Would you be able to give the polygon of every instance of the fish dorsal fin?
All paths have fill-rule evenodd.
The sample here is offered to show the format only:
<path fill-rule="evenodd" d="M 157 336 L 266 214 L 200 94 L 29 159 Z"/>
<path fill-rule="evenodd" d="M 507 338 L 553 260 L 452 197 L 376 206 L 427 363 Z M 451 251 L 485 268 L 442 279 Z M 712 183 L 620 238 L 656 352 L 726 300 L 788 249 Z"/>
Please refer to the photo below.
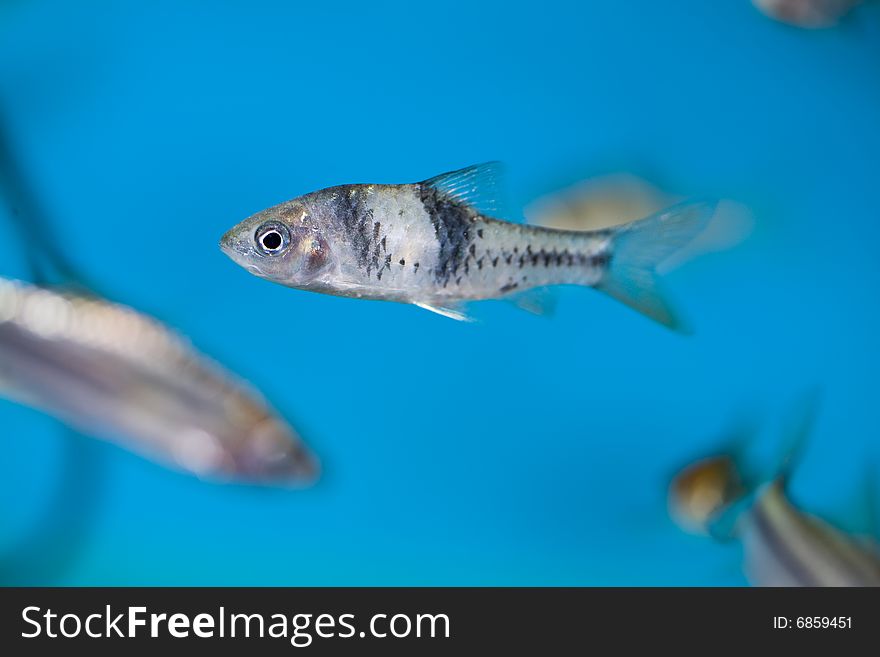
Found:
<path fill-rule="evenodd" d="M 43 286 L 65 287 L 77 291 L 92 289 L 88 282 L 68 259 L 63 244 L 51 238 L 55 234 L 43 206 L 31 187 L 19 165 L 7 127 L 0 114 L 0 205 L 5 205 L 14 230 L 18 233 L 33 283 Z"/>
<path fill-rule="evenodd" d="M 821 388 L 813 387 L 803 392 L 792 405 L 785 419 L 782 450 L 778 464 L 768 479 L 778 481 L 782 487 L 786 487 L 791 476 L 803 454 L 816 421 L 819 407 L 821 402 Z"/>
<path fill-rule="evenodd" d="M 502 209 L 502 189 L 503 167 L 500 162 L 493 161 L 467 167 L 462 169 L 438 175 L 424 181 L 420 184 L 434 189 L 443 197 L 461 204 L 470 206 L 481 213 L 498 217 Z"/>

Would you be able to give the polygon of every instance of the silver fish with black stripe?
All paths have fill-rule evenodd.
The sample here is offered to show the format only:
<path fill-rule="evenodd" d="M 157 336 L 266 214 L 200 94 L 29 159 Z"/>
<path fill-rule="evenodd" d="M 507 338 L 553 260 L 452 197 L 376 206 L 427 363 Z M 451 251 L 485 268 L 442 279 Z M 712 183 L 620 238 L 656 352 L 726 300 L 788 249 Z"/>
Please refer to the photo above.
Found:
<path fill-rule="evenodd" d="M 696 237 L 714 211 L 714 202 L 685 202 L 645 219 L 610 229 L 590 231 L 569 231 L 502 221 L 491 216 L 499 165 L 491 163 L 451 172 L 418 183 L 390 185 L 371 184 L 343 185 L 313 192 L 255 214 L 228 231 L 219 242 L 222 250 L 234 261 L 255 275 L 289 287 L 342 296 L 409 303 L 458 319 L 467 319 L 461 307 L 465 302 L 506 297 L 549 286 L 571 284 L 597 288 L 669 327 L 681 327 L 672 310 L 657 292 L 655 266 Z"/>

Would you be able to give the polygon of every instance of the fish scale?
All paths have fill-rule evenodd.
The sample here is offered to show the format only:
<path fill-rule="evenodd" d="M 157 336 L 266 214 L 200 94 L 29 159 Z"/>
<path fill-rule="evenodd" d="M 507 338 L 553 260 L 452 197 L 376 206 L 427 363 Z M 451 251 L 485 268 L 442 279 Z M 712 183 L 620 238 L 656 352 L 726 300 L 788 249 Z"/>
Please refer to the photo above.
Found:
<path fill-rule="evenodd" d="M 493 298 L 520 290 L 561 284 L 594 285 L 599 281 L 610 259 L 610 242 L 606 235 L 578 235 L 575 240 L 566 234 L 553 234 L 527 226 L 506 223 L 480 216 L 474 219 L 472 232 L 474 236 L 470 243 L 462 266 L 455 271 L 455 290 L 450 290 L 447 294 L 468 299 Z"/>
<path fill-rule="evenodd" d="M 609 231 L 572 235 L 566 232 L 504 222 L 480 215 L 466 206 L 433 198 L 417 185 L 384 186 L 367 185 L 332 191 L 331 196 L 344 199 L 337 211 L 348 214 L 341 236 L 349 246 L 349 258 L 343 257 L 343 271 L 348 282 L 394 293 L 399 300 L 474 300 L 499 297 L 513 291 L 548 285 L 565 284 L 593 285 L 599 280 L 610 258 Z M 356 227 L 353 235 L 345 240 L 350 226 Z"/>

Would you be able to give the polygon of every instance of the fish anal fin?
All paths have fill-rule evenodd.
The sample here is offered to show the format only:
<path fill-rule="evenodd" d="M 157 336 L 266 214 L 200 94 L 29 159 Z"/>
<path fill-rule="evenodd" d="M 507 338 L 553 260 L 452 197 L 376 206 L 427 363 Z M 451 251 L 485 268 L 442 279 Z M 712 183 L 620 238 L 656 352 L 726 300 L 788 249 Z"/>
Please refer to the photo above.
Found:
<path fill-rule="evenodd" d="M 457 321 L 468 322 L 474 322 L 475 320 L 467 315 L 464 311 L 463 305 L 455 305 L 451 307 L 447 306 L 440 306 L 425 302 L 414 302 L 413 305 L 437 314 Z"/>
<path fill-rule="evenodd" d="M 518 308 L 537 316 L 547 317 L 551 317 L 555 315 L 558 303 L 558 298 L 554 291 L 547 288 L 535 288 L 535 289 L 518 292 L 505 297 L 505 300 L 513 304 Z"/>

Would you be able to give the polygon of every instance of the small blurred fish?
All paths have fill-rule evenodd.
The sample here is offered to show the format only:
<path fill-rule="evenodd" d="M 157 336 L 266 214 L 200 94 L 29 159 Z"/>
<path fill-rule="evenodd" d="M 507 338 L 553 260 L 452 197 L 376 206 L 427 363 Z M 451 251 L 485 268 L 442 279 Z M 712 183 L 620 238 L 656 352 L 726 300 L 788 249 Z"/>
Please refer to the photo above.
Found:
<path fill-rule="evenodd" d="M 749 475 L 741 456 L 727 453 L 703 459 L 686 468 L 675 477 L 670 487 L 669 495 L 671 515 L 683 529 L 691 532 L 709 534 L 722 539 L 737 538 L 743 542 L 746 575 L 752 584 L 758 586 L 880 586 L 880 554 L 875 543 L 845 533 L 826 522 L 797 508 L 792 502 L 786 489 L 790 463 L 786 463 L 777 473 L 766 479 Z M 798 443 L 803 439 L 811 421 L 809 419 L 800 425 Z"/>
<path fill-rule="evenodd" d="M 560 229 L 581 231 L 602 229 L 624 224 L 649 215 L 678 201 L 645 179 L 626 173 L 612 173 L 585 179 L 571 186 L 536 199 L 525 208 L 525 217 L 531 223 Z"/>
<path fill-rule="evenodd" d="M 21 230 L 35 277 L 44 284 L 36 285 L 0 277 L 0 394 L 51 414 L 79 431 L 111 440 L 152 459 L 208 479 L 266 484 L 293 484 L 311 482 L 319 467 L 292 428 L 268 405 L 258 390 L 195 349 L 187 339 L 152 317 L 100 297 L 75 272 L 62 251 L 45 239 L 35 248 L 27 238 L 30 234 L 50 234 L 40 207 L 16 167 L 9 140 L 0 121 L 0 190 L 12 209 L 13 224 Z M 52 269 L 66 286 L 46 284 Z"/>
<path fill-rule="evenodd" d="M 739 499 L 747 493 L 733 456 L 729 454 L 720 454 L 704 458 L 686 467 L 674 479 L 670 488 L 670 511 L 677 524 L 690 533 L 708 534 L 711 521 L 735 500 Z"/>
<path fill-rule="evenodd" d="M 776 20 L 793 26 L 810 29 L 816 29 L 832 27 L 838 24 L 839 20 L 853 8 L 862 3 L 862 0 L 753 0 L 754 6 L 767 16 Z"/>
<path fill-rule="evenodd" d="M 657 293 L 655 268 L 699 234 L 716 206 L 708 202 L 686 202 L 627 225 L 585 232 L 561 230 L 507 222 L 491 217 L 496 210 L 498 167 L 494 162 L 447 173 L 418 183 L 393 185 L 365 184 L 333 187 L 308 194 L 253 215 L 227 232 L 220 242 L 221 249 L 234 261 L 253 274 L 290 287 L 342 296 L 409 303 L 457 319 L 468 319 L 460 305 L 469 301 L 508 297 L 548 286 L 570 284 L 595 287 L 668 327 L 680 328 L 672 310 Z"/>
<path fill-rule="evenodd" d="M 529 223 L 552 228 L 575 231 L 592 231 L 616 227 L 655 213 L 681 200 L 663 191 L 648 181 L 634 175 L 625 173 L 614 173 L 590 178 L 535 200 L 525 208 L 525 217 Z M 750 211 L 742 204 L 729 200 L 721 200 L 703 230 L 689 243 L 665 259 L 656 269 L 661 273 L 665 273 L 699 256 L 732 248 L 746 239 L 752 230 L 754 222 Z"/>

